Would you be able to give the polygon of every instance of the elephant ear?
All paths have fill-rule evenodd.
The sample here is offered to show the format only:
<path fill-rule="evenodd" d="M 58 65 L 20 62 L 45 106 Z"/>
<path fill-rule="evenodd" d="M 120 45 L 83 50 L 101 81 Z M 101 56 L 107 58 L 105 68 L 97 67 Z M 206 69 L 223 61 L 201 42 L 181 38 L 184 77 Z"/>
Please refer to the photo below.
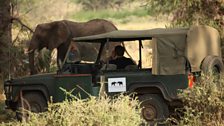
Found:
<path fill-rule="evenodd" d="M 63 21 L 55 21 L 57 22 L 53 22 L 49 25 L 51 25 L 51 30 L 49 31 L 51 35 L 49 36 L 50 38 L 48 45 L 48 49 L 53 50 L 55 48 L 59 47 L 59 46 L 67 41 L 69 36 L 70 32 L 66 25 Z"/>

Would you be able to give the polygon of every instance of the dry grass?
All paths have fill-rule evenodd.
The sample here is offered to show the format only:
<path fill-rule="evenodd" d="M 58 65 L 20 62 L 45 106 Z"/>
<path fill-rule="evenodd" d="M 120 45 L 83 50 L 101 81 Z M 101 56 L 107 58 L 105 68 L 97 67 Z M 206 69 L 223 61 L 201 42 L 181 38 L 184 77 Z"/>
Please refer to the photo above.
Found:
<path fill-rule="evenodd" d="M 26 121 L 22 122 L 14 121 L 7 123 L 2 123 L 2 125 L 18 125 L 36 125 L 43 126 L 41 125 L 64 126 L 136 126 L 142 123 L 143 121 L 140 116 L 140 109 L 135 108 L 139 108 L 139 104 L 137 100 L 133 99 L 132 99 L 128 96 L 121 95 L 115 99 L 112 99 L 108 97 L 106 98 L 101 98 L 91 97 L 88 99 L 80 99 L 76 97 L 72 96 L 73 98 L 71 101 L 67 100 L 61 103 L 51 104 L 49 106 L 48 112 L 38 114 L 30 113 L 29 119 Z"/>
<path fill-rule="evenodd" d="M 203 75 L 193 88 L 185 90 L 180 96 L 181 96 L 184 102 L 184 107 L 183 114 L 180 118 L 180 119 L 174 121 L 179 125 L 182 126 L 186 125 L 191 126 L 224 126 L 224 76 L 222 76 L 222 78 L 220 82 L 218 82 L 214 80 L 214 76 L 205 76 Z"/>

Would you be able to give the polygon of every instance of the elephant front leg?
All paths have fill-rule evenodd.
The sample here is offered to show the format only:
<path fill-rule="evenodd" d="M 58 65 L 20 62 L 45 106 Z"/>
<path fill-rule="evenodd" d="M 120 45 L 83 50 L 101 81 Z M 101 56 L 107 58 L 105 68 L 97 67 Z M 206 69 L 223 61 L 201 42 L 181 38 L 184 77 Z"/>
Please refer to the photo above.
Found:
<path fill-rule="evenodd" d="M 57 50 L 57 65 L 59 72 L 61 70 L 65 62 L 66 52 L 67 54 L 68 47 L 64 46 L 66 45 L 62 45 L 58 47 Z"/>

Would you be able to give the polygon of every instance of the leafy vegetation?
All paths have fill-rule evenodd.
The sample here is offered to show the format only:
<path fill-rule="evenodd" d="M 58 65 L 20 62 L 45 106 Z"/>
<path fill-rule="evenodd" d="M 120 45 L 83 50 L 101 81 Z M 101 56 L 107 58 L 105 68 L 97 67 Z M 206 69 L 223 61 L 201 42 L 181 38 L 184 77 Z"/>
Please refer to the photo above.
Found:
<path fill-rule="evenodd" d="M 210 25 L 218 29 L 222 33 L 223 33 L 224 23 L 223 15 L 224 9 L 224 1 L 222 0 L 168 0 L 170 1 L 162 0 L 146 0 L 147 2 L 146 6 L 148 7 L 149 11 L 153 12 L 153 14 L 167 14 L 172 16 L 173 24 L 183 26 L 190 26 L 194 24 L 203 24 Z"/>

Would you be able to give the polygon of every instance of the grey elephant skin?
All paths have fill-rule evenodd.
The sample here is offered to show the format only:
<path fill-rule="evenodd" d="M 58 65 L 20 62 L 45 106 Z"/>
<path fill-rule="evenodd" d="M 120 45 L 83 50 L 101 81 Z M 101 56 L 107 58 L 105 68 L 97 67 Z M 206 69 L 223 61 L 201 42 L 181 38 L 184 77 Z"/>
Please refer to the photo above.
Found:
<path fill-rule="evenodd" d="M 41 51 L 40 50 L 46 47 L 47 49 L 52 50 L 56 48 L 58 52 L 57 55 L 57 64 L 59 68 L 59 60 L 64 61 L 65 56 L 69 47 L 72 38 L 99 34 L 117 30 L 117 29 L 114 24 L 106 20 L 102 19 L 95 19 L 87 22 L 76 22 L 65 20 L 51 22 L 37 25 L 37 26 L 32 37 L 28 48 L 29 56 L 29 62 L 30 72 L 31 74 L 35 74 L 38 72 L 37 71 L 34 64 L 35 63 L 34 58 L 34 54 L 35 50 Z M 85 55 L 90 55 L 94 54 L 92 52 L 88 53 L 88 50 L 94 50 L 94 48 L 92 47 L 85 47 L 84 46 L 85 50 L 81 49 L 79 51 L 80 53 L 87 52 Z M 82 47 L 83 49 L 83 44 L 81 47 L 80 44 L 76 44 L 77 48 Z M 115 46 L 119 44 L 117 43 L 114 44 L 109 46 Z M 111 51 L 113 47 L 110 47 Z"/>

